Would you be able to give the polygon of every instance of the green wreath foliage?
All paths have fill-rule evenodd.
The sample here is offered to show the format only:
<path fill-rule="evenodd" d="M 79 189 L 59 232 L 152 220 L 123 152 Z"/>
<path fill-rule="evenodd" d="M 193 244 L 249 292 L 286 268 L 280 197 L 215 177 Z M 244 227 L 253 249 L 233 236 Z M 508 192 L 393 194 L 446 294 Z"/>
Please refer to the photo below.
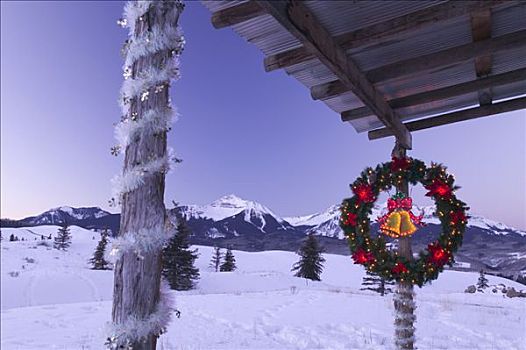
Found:
<path fill-rule="evenodd" d="M 398 158 L 394 157 L 391 161 L 377 165 L 374 169 L 370 167 L 366 168 L 351 185 L 351 189 L 354 195 L 350 198 L 344 199 L 341 208 L 341 215 L 340 224 L 348 240 L 353 260 L 358 264 L 388 280 L 393 280 L 412 284 L 421 287 L 426 283 L 436 279 L 446 264 L 451 265 L 454 261 L 454 253 L 460 248 L 468 218 L 466 214 L 469 209 L 465 203 L 456 198 L 454 191 L 458 189 L 454 184 L 454 177 L 446 172 L 444 165 L 432 163 L 428 168 L 422 160 L 410 158 Z M 371 223 L 369 217 L 380 193 L 384 191 L 388 191 L 393 187 L 399 187 L 406 182 L 412 185 L 422 184 L 428 191 L 427 195 L 434 199 L 436 209 L 436 213 L 441 223 L 442 232 L 436 241 L 432 242 L 422 251 L 418 253 L 418 258 L 408 259 L 390 251 L 386 246 L 386 240 L 381 234 L 377 237 L 371 237 L 370 230 Z"/>

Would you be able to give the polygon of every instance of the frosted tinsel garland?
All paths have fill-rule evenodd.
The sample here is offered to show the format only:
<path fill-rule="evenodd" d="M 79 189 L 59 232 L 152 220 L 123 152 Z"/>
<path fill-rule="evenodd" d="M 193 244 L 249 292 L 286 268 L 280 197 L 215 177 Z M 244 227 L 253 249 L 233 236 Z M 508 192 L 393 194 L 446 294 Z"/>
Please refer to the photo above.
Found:
<path fill-rule="evenodd" d="M 170 131 L 173 120 L 173 111 L 170 105 L 160 108 L 147 110 L 141 117 L 129 113 L 130 101 L 135 98 L 144 101 L 148 99 L 150 94 L 159 93 L 168 88 L 171 80 L 179 80 L 179 56 L 182 52 L 185 41 L 180 27 L 171 25 L 176 22 L 180 12 L 184 6 L 180 1 L 175 1 L 175 5 L 170 12 L 165 13 L 164 21 L 166 25 L 154 27 L 139 36 L 135 37 L 135 22 L 142 19 L 151 6 L 161 6 L 163 2 L 145 1 L 136 1 L 126 3 L 123 19 L 118 22 L 123 26 L 129 28 L 130 38 L 127 42 L 125 53 L 124 78 L 119 101 L 124 116 L 115 128 L 115 136 L 118 142 L 115 154 L 124 149 L 139 135 L 146 135 Z M 169 149 L 166 156 L 148 162 L 126 170 L 122 175 L 118 175 L 112 179 L 113 189 L 113 201 L 119 203 L 123 194 L 135 190 L 143 184 L 145 176 L 158 172 L 168 172 L 177 161 L 173 151 Z M 132 66 L 137 59 L 146 55 L 154 54 L 164 50 L 169 50 L 172 58 L 157 68 L 150 68 L 140 72 L 136 77 L 132 76 Z"/>
<path fill-rule="evenodd" d="M 134 251 L 138 258 L 142 258 L 141 252 L 149 251 L 160 250 L 173 234 L 170 230 L 166 230 L 164 226 L 151 229 L 143 229 L 136 232 L 127 232 L 114 239 L 112 245 L 111 255 L 116 258 L 120 258 L 126 251 Z"/>
<path fill-rule="evenodd" d="M 164 157 L 155 159 L 143 165 L 137 166 L 131 169 L 129 169 L 121 175 L 117 175 L 112 179 L 113 191 L 113 198 L 118 198 L 123 194 L 134 190 L 144 184 L 144 178 L 153 174 L 161 172 L 168 173 L 176 162 L 175 153 L 172 148 L 168 148 L 167 153 Z"/>
<path fill-rule="evenodd" d="M 108 349 L 120 349 L 129 347 L 132 342 L 144 339 L 151 334 L 161 334 L 165 332 L 166 327 L 171 320 L 174 308 L 171 306 L 174 304 L 172 295 L 168 283 L 163 279 L 161 279 L 160 298 L 155 312 L 151 314 L 146 318 L 142 319 L 135 317 L 128 317 L 124 323 L 117 324 L 111 323 L 107 325 L 107 333 L 112 335 L 107 338 L 107 344 Z"/>
<path fill-rule="evenodd" d="M 135 31 L 135 24 L 138 18 L 144 15 L 148 10 L 150 6 L 154 1 L 146 0 L 140 0 L 136 1 L 130 1 L 125 4 L 124 9 L 123 18 L 119 23 L 124 27 L 129 27 L 129 35 L 132 36 Z"/>
<path fill-rule="evenodd" d="M 131 66 L 138 58 L 164 50 L 173 50 L 177 53 L 184 47 L 185 41 L 181 28 L 177 27 L 165 26 L 167 27 L 155 28 L 151 28 L 153 29 L 134 39 L 131 39 L 126 47 L 126 51 L 125 66 Z M 171 23 L 169 20 L 167 23 Z"/>
<path fill-rule="evenodd" d="M 156 69 L 152 68 L 141 73 L 140 76 L 133 79 L 127 79 L 130 69 L 132 68 L 126 67 L 124 75 L 126 80 L 124 82 L 121 89 L 121 108 L 126 111 L 128 110 L 127 105 L 123 105 L 124 103 L 125 97 L 129 99 L 139 96 L 152 87 L 155 87 L 155 93 L 161 92 L 167 86 L 165 86 L 168 81 L 178 79 L 179 77 L 179 61 L 178 57 L 175 57 L 167 63 L 162 69 Z"/>
<path fill-rule="evenodd" d="M 125 60 L 123 71 L 124 81 L 121 88 L 119 101 L 123 116 L 115 128 L 115 137 L 119 145 L 112 148 L 112 153 L 116 154 L 127 149 L 133 143 L 142 138 L 170 131 L 175 114 L 168 97 L 167 105 L 151 107 L 145 102 L 155 94 L 166 93 L 171 81 L 179 79 L 179 57 L 183 50 L 185 41 L 180 27 L 175 25 L 184 7 L 181 1 L 129 1 L 125 6 L 123 19 L 119 20 L 118 24 L 129 29 L 129 37 L 123 49 Z M 160 299 L 154 311 L 145 318 L 132 314 L 116 323 L 109 324 L 107 343 L 108 349 L 129 349 L 135 342 L 144 340 L 153 335 L 161 335 L 170 321 L 173 309 L 168 284 L 161 280 Z M 113 189 L 113 201 L 120 203 L 123 194 L 136 190 L 145 183 L 145 178 L 161 173 L 168 173 L 178 161 L 173 150 L 168 147 L 163 156 L 143 154 L 141 164 L 130 166 L 112 179 Z M 112 255 L 120 259 L 124 253 L 133 253 L 139 259 L 144 259 L 143 254 L 150 252 L 159 253 L 165 243 L 173 232 L 167 229 L 164 224 L 151 228 L 138 229 L 138 232 L 125 232 L 113 241 Z M 143 57 L 157 54 L 161 61 L 147 68 L 137 66 L 134 62 Z M 155 24 L 144 22 L 147 28 L 143 33 L 136 33 L 136 24 L 142 21 L 149 21 L 155 13 L 161 16 Z M 141 105 L 143 109 L 131 110 L 132 101 Z"/>
<path fill-rule="evenodd" d="M 140 132 L 144 134 L 152 134 L 170 130 L 172 123 L 176 121 L 177 117 L 177 113 L 173 111 L 173 109 L 169 107 L 164 108 L 148 110 L 142 117 L 136 121 L 133 121 L 128 119 L 124 120 L 115 127 L 115 137 L 121 149 L 125 149 Z"/>

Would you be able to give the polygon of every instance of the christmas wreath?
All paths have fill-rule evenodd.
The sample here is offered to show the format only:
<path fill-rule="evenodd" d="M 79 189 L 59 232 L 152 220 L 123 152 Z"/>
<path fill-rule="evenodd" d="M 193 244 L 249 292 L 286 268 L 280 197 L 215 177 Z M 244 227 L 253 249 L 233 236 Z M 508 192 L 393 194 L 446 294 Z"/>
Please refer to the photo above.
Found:
<path fill-rule="evenodd" d="M 421 286 L 437 278 L 445 265 L 454 263 L 453 255 L 461 245 L 468 217 L 466 213 L 469 208 L 455 196 L 454 191 L 459 188 L 454 185 L 454 177 L 446 172 L 446 167 L 432 163 L 429 168 L 422 161 L 408 157 L 400 158 L 393 157 L 392 161 L 377 165 L 375 169 L 367 167 L 352 184 L 351 189 L 354 195 L 350 198 L 344 200 L 341 207 L 341 217 L 340 224 L 348 240 L 354 263 L 363 265 L 370 271 L 388 280 L 394 280 Z M 371 237 L 370 221 L 369 217 L 381 191 L 390 191 L 393 186 L 400 187 L 406 183 L 413 185 L 422 184 L 428 191 L 426 195 L 434 200 L 436 207 L 436 213 L 441 223 L 442 232 L 436 241 L 432 242 L 418 254 L 418 258 L 408 259 L 388 249 L 386 239 L 380 234 L 376 237 Z M 411 211 L 412 199 L 398 192 L 388 200 L 388 213 L 377 219 L 382 233 L 396 239 L 411 235 L 416 231 L 418 225 L 423 225 L 422 215 L 416 216 Z"/>

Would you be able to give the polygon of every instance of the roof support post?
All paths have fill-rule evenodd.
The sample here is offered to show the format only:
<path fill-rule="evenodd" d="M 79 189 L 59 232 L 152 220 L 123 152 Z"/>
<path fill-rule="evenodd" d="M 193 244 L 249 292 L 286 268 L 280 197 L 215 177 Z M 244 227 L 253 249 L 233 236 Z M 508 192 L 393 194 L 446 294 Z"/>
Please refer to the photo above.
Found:
<path fill-rule="evenodd" d="M 395 316 L 395 343 L 398 349 L 414 349 L 414 323 L 416 319 L 414 312 L 415 308 L 413 286 L 411 282 L 398 282 L 394 298 Z M 410 260 L 413 260 L 411 242 L 411 236 L 407 237 L 400 237 L 398 240 L 398 254 Z M 397 139 L 394 149 L 392 152 L 393 157 L 401 158 L 406 157 L 406 150 Z M 409 194 L 407 181 L 397 186 L 397 191 L 401 192 L 408 196 Z"/>

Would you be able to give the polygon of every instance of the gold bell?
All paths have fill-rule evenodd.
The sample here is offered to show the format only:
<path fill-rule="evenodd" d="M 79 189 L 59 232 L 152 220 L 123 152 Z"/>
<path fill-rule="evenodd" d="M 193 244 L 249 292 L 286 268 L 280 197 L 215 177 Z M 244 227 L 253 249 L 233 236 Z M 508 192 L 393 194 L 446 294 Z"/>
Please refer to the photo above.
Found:
<path fill-rule="evenodd" d="M 380 229 L 384 234 L 394 238 L 397 238 L 412 235 L 417 229 L 411 220 L 410 216 L 408 212 L 404 210 L 392 212 L 388 217 L 386 221 L 381 225 Z"/>

